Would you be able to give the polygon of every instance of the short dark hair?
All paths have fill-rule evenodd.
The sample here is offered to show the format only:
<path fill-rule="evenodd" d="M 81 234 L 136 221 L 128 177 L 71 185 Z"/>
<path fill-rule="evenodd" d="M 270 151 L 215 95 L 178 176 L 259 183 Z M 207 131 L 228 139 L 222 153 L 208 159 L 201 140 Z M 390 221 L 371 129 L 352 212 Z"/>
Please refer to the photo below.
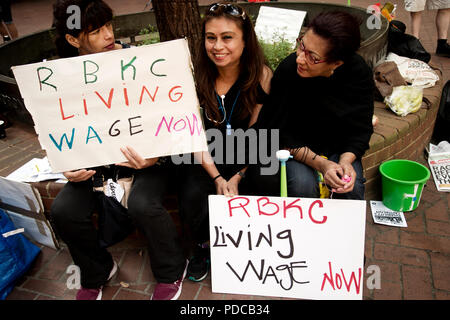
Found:
<path fill-rule="evenodd" d="M 101 0 L 57 0 L 53 6 L 53 23 L 57 33 L 55 41 L 58 53 L 60 57 L 69 57 L 78 55 L 78 50 L 66 42 L 65 35 L 68 34 L 77 37 L 82 33 L 88 33 L 103 26 L 113 18 L 113 13 L 111 8 L 106 3 Z M 80 10 L 80 28 L 68 28 L 67 22 L 73 13 L 69 9 L 69 13 L 67 12 L 67 8 L 73 5 L 77 6 Z"/>
<path fill-rule="evenodd" d="M 318 15 L 310 22 L 309 27 L 313 32 L 328 41 L 328 47 L 327 60 L 331 62 L 340 60 L 345 61 L 359 49 L 361 40 L 360 30 L 359 27 L 360 23 L 359 19 L 349 13 L 341 11 L 330 11 L 326 12 L 323 12 Z"/>

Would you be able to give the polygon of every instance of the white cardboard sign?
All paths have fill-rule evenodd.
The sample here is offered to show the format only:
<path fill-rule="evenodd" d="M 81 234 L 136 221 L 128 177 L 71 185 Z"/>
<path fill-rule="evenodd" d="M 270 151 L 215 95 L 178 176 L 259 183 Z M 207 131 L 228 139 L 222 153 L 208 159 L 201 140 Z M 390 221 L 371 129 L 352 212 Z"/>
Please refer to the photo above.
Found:
<path fill-rule="evenodd" d="M 259 39 L 265 41 L 263 42 L 272 43 L 277 42 L 283 39 L 291 43 L 294 48 L 296 44 L 296 40 L 299 35 L 304 19 L 306 15 L 306 11 L 277 8 L 265 6 L 261 6 L 258 15 L 255 25 L 255 31 Z"/>
<path fill-rule="evenodd" d="M 54 172 L 59 172 L 127 161 L 119 147 L 131 146 L 144 158 L 163 156 L 207 150 L 206 139 L 199 110 L 187 40 L 179 39 L 150 45 L 19 66 L 12 68 L 26 107 L 32 115 L 41 146 L 45 149 L 51 166 Z"/>
<path fill-rule="evenodd" d="M 8 214 L 16 228 L 24 228 L 24 234 L 32 240 L 55 249 L 59 249 L 59 244 L 49 222 L 44 215 L 42 200 L 39 193 L 34 187 L 29 184 L 11 180 L 0 177 L 0 206 Z"/>
<path fill-rule="evenodd" d="M 211 194 L 209 198 L 210 240 L 211 248 L 211 276 L 213 292 L 312 299 L 362 299 L 366 205 L 366 201 L 300 198 L 259 197 L 255 196 L 238 196 L 231 198 Z"/>

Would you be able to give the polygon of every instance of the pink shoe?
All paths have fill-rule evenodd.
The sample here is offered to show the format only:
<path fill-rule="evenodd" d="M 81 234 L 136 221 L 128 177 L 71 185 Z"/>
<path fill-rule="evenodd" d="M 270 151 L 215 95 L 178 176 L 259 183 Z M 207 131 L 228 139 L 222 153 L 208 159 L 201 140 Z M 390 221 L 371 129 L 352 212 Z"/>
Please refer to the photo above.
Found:
<path fill-rule="evenodd" d="M 89 289 L 81 287 L 81 289 L 79 289 L 76 296 L 76 300 L 101 300 L 102 296 L 102 289 L 103 287 L 96 289 Z"/>
<path fill-rule="evenodd" d="M 155 288 L 154 292 L 151 298 L 151 300 L 177 300 L 179 297 L 181 293 L 182 289 L 182 283 L 186 275 L 187 270 L 188 260 L 185 267 L 185 268 L 183 272 L 182 277 L 173 283 L 158 283 Z"/>
<path fill-rule="evenodd" d="M 99 287 L 101 288 L 91 289 L 81 287 L 78 291 L 76 296 L 76 300 L 101 300 L 102 298 L 102 292 L 103 286 Z M 107 280 L 108 281 L 110 281 L 116 274 L 117 276 L 118 267 L 117 263 L 114 261 L 113 267 Z"/>

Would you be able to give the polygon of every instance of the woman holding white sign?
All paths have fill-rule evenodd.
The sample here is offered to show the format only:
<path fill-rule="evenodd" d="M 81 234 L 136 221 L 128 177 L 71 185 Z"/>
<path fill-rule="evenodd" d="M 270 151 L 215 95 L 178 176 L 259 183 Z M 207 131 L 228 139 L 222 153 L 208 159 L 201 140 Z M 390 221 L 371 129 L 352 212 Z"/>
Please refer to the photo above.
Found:
<path fill-rule="evenodd" d="M 51 214 L 58 234 L 67 245 L 74 261 L 81 271 L 81 287 L 76 295 L 78 300 L 101 300 L 103 286 L 117 273 L 118 268 L 110 253 L 99 242 L 98 233 L 91 220 L 94 210 L 101 210 L 105 204 L 94 190 L 97 180 L 103 187 L 103 182 L 110 178 L 126 177 L 133 175 L 134 179 L 128 199 L 128 213 L 147 238 L 152 271 L 158 283 L 155 288 L 152 299 L 157 300 L 176 300 L 180 294 L 187 264 L 172 218 L 162 205 L 162 199 L 171 179 L 171 169 L 167 163 L 156 158 L 144 159 L 130 146 L 120 149 L 128 161 L 116 165 L 85 169 L 63 173 L 69 181 L 59 193 L 52 205 Z M 61 57 L 66 57 L 104 52 L 129 47 L 115 40 L 111 22 L 113 16 L 111 8 L 101 0 L 60 0 L 54 6 L 54 14 L 56 30 L 58 34 L 56 44 Z M 113 191 L 118 190 L 118 186 L 114 185 Z M 119 192 L 110 192 L 114 195 Z"/>
<path fill-rule="evenodd" d="M 374 109 L 373 96 L 374 85 L 372 71 L 357 51 L 361 40 L 358 19 L 345 12 L 322 12 L 312 20 L 306 33 L 297 39 L 297 50 L 282 61 L 275 72 L 271 84 L 271 93 L 260 114 L 257 128 L 280 129 L 280 147 L 289 150 L 294 159 L 287 161 L 287 178 L 288 196 L 317 198 L 321 196 L 318 182 L 320 173 L 334 198 L 355 199 L 364 199 L 364 180 L 361 158 L 369 146 L 369 141 L 373 131 L 372 118 Z M 258 195 L 280 195 L 279 175 L 267 176 L 260 175 L 254 185 L 258 187 Z"/>
<path fill-rule="evenodd" d="M 216 3 L 207 8 L 202 25 L 202 47 L 196 62 L 195 73 L 198 97 L 203 111 L 203 122 L 208 135 L 215 135 L 214 148 L 213 161 L 209 152 L 203 153 L 202 166 L 196 165 L 186 166 L 183 192 L 180 196 L 180 214 L 188 220 L 194 231 L 193 236 L 196 246 L 188 268 L 188 278 L 194 281 L 200 281 L 205 278 L 208 272 L 209 247 L 207 243 L 209 239 L 208 208 L 208 195 L 217 193 L 229 196 L 236 195 L 242 190 L 244 174 L 247 168 L 238 158 L 243 156 L 247 147 L 228 143 L 239 135 L 245 136 L 246 130 L 254 124 L 264 101 L 269 91 L 272 72 L 266 63 L 264 55 L 258 41 L 250 18 L 241 7 L 233 3 Z"/>

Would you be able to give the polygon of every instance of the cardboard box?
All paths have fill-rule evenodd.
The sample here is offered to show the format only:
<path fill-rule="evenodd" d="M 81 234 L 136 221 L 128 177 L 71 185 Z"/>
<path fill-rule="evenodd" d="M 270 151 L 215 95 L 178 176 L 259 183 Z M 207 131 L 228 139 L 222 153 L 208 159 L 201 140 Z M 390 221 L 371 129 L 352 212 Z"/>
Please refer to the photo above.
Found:
<path fill-rule="evenodd" d="M 54 232 L 49 222 L 45 216 L 41 197 L 37 189 L 27 183 L 15 181 L 0 177 L 0 206 L 8 215 L 16 227 L 25 229 L 24 235 L 28 237 L 30 240 L 55 249 L 59 249 L 59 245 Z"/>

